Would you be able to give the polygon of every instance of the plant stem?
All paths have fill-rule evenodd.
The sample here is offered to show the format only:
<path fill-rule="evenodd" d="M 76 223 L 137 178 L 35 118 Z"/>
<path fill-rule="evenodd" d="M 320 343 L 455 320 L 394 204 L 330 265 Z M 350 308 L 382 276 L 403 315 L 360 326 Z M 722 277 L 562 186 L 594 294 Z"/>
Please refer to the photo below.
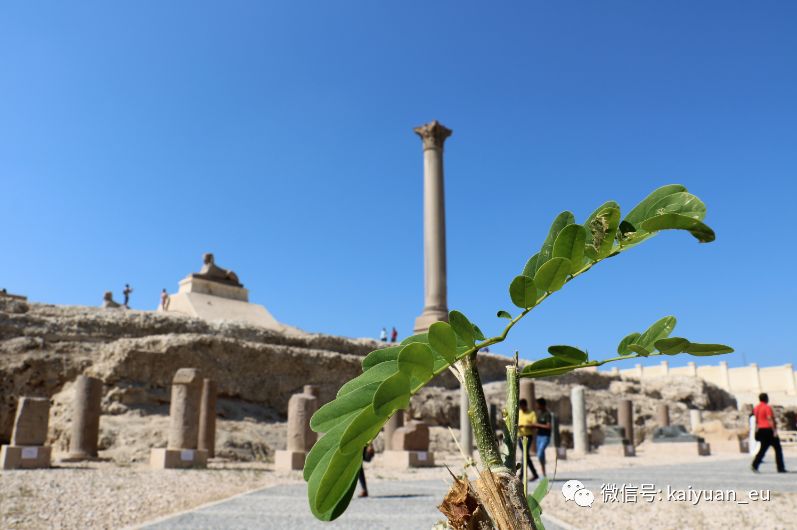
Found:
<path fill-rule="evenodd" d="M 463 373 L 470 404 L 469 414 L 478 450 L 484 467 L 489 468 L 502 466 L 502 463 L 494 430 L 489 419 L 489 413 L 480 378 L 476 365 L 476 358 L 475 353 L 464 358 L 461 363 Z"/>
<path fill-rule="evenodd" d="M 504 463 L 506 467 L 511 470 L 515 469 L 515 465 L 516 461 L 515 456 L 516 450 L 518 423 L 518 409 L 519 383 L 517 371 L 517 365 L 506 367 L 507 373 L 507 396 L 506 405 L 505 434 L 506 438 L 505 442 L 508 452 Z"/>

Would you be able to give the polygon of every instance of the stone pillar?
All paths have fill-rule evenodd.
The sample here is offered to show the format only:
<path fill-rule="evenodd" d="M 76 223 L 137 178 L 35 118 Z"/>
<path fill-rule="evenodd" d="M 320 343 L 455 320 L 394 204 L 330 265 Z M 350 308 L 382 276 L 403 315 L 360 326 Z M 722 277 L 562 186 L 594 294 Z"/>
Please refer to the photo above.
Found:
<path fill-rule="evenodd" d="M 400 427 L 402 427 L 404 423 L 404 412 L 401 410 L 395 412 L 387 422 L 384 428 L 384 450 L 387 451 L 392 450 L 392 440 L 394 432 Z"/>
<path fill-rule="evenodd" d="M 444 198 L 443 144 L 453 132 L 436 121 L 415 128 L 414 131 L 423 139 L 424 167 L 424 308 L 422 314 L 416 318 L 414 329 L 416 333 L 424 333 L 433 322 L 448 320 L 447 295 L 445 211 Z"/>
<path fill-rule="evenodd" d="M 665 427 L 670 425 L 669 406 L 666 404 L 661 403 L 657 405 L 657 411 L 656 415 L 657 421 L 657 425 L 661 427 Z"/>
<path fill-rule="evenodd" d="M 719 361 L 720 375 L 720 380 L 718 385 L 725 390 L 730 392 L 731 390 L 729 372 L 727 361 Z"/>
<path fill-rule="evenodd" d="M 167 448 L 153 448 L 151 454 L 151 466 L 156 469 L 179 468 L 206 468 L 208 454 L 206 450 L 198 448 L 200 413 L 202 397 L 203 381 L 199 369 L 189 368 L 181 368 L 176 372 L 172 382 L 170 410 L 170 423 Z"/>
<path fill-rule="evenodd" d="M 786 381 L 787 395 L 797 395 L 797 381 L 795 378 L 795 374 L 794 369 L 792 363 L 788 363 L 784 366 L 785 370 L 785 377 Z"/>
<path fill-rule="evenodd" d="M 380 463 L 387 467 L 403 469 L 415 467 L 427 467 L 434 466 L 434 455 L 429 450 L 430 435 L 428 426 L 421 421 L 409 420 L 405 425 L 396 429 L 393 434 L 391 442 L 392 449 L 384 452 Z"/>
<path fill-rule="evenodd" d="M 618 424 L 624 429 L 625 433 L 624 435 L 630 444 L 634 445 L 633 405 L 632 401 L 626 399 L 620 401 L 618 412 Z"/>
<path fill-rule="evenodd" d="M 199 431 L 198 438 L 198 449 L 206 450 L 209 458 L 215 457 L 216 416 L 217 414 L 216 406 L 217 402 L 217 387 L 216 382 L 206 377 L 203 382 L 200 405 Z"/>
<path fill-rule="evenodd" d="M 21 397 L 18 401 L 10 445 L 3 445 L 0 449 L 0 469 L 39 468 L 45 468 L 50 467 L 51 459 L 51 446 L 46 446 L 49 417 L 49 402 L 48 398 Z"/>
<path fill-rule="evenodd" d="M 469 406 L 469 401 L 466 389 L 461 387 L 460 390 L 460 446 L 466 457 L 472 457 L 473 437 L 472 428 L 468 412 Z"/>
<path fill-rule="evenodd" d="M 589 450 L 587 420 L 585 404 L 585 387 L 580 385 L 572 387 L 571 394 L 574 451 L 576 454 L 585 455 Z"/>
<path fill-rule="evenodd" d="M 310 427 L 310 420 L 318 407 L 318 398 L 314 395 L 318 393 L 318 388 L 311 385 L 306 385 L 302 393 L 291 395 L 288 405 L 287 446 L 286 450 L 277 450 L 275 456 L 275 469 L 286 471 L 303 469 L 305 458 L 317 439 L 317 435 Z"/>
<path fill-rule="evenodd" d="M 491 425 L 493 430 L 499 430 L 499 417 L 498 406 L 494 403 L 489 403 L 489 414 Z"/>
<path fill-rule="evenodd" d="M 692 432 L 694 433 L 702 423 L 701 412 L 699 409 L 690 409 L 690 424 Z"/>
<path fill-rule="evenodd" d="M 98 457 L 98 447 L 99 425 L 103 387 L 103 383 L 101 380 L 83 375 L 79 375 L 75 382 L 75 394 L 72 413 L 72 425 L 68 460 L 84 460 Z"/>
<path fill-rule="evenodd" d="M 695 377 L 698 375 L 697 372 L 697 367 L 695 362 L 691 361 L 690 360 L 687 364 L 688 375 Z"/>
<path fill-rule="evenodd" d="M 518 399 L 519 401 L 525 399 L 530 410 L 535 410 L 535 390 L 534 383 L 531 379 L 527 378 L 521 378 L 519 382 L 519 394 Z"/>

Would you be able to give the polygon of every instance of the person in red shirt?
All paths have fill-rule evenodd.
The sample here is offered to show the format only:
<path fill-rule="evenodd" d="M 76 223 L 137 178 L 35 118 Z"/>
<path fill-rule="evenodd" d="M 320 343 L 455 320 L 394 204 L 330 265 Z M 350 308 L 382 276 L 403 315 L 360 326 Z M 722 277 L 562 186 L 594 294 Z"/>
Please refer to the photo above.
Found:
<path fill-rule="evenodd" d="M 784 464 L 782 450 L 777 432 L 776 425 L 772 409 L 768 404 L 768 395 L 762 392 L 759 396 L 760 403 L 754 408 L 753 413 L 756 419 L 756 424 L 755 439 L 760 442 L 760 448 L 752 463 L 752 470 L 758 473 L 758 468 L 766 452 L 771 445 L 774 449 L 776 458 L 777 471 L 784 474 L 786 471 Z"/>

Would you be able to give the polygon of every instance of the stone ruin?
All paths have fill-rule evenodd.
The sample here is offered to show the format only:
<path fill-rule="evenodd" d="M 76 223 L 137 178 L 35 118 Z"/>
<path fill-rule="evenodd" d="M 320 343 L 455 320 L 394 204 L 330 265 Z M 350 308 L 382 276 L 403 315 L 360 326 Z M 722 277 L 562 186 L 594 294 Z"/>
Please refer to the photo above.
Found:
<path fill-rule="evenodd" d="M 3 445 L 0 451 L 0 469 L 16 469 L 47 468 L 51 466 L 51 447 L 46 445 L 49 420 L 49 414 L 50 404 L 48 398 L 26 397 L 21 397 L 18 402 L 11 441 L 9 445 Z"/>
<path fill-rule="evenodd" d="M 318 394 L 320 389 L 313 385 L 305 385 L 302 393 L 292 395 L 289 401 L 288 408 L 287 444 L 286 450 L 277 450 L 275 456 L 275 469 L 282 470 L 299 470 L 303 469 L 306 456 L 316 441 L 318 436 L 310 428 L 310 419 L 319 406 Z"/>

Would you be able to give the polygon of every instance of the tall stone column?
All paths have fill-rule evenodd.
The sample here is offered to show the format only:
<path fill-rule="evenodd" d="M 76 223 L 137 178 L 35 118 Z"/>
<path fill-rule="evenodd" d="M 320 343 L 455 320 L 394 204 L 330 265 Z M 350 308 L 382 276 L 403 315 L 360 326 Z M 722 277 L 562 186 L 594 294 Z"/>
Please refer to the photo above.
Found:
<path fill-rule="evenodd" d="M 416 333 L 425 332 L 433 322 L 448 320 L 447 294 L 445 215 L 444 192 L 443 146 L 446 139 L 452 134 L 450 130 L 435 120 L 427 124 L 415 128 L 414 131 L 423 139 L 424 167 L 424 308 L 422 314 L 416 318 L 414 329 Z"/>
<path fill-rule="evenodd" d="M 670 425 L 669 406 L 666 404 L 657 404 L 657 424 L 661 427 L 665 427 Z"/>
<path fill-rule="evenodd" d="M 200 414 L 202 397 L 203 379 L 198 369 L 190 368 L 180 368 L 175 374 L 172 381 L 170 411 L 170 423 L 167 448 L 153 448 L 151 454 L 151 466 L 156 469 L 177 468 L 206 468 L 208 454 L 206 449 L 198 449 Z"/>
<path fill-rule="evenodd" d="M 618 424 L 625 429 L 625 437 L 633 446 L 634 442 L 633 409 L 632 400 L 621 400 L 618 409 Z"/>
<path fill-rule="evenodd" d="M 318 407 L 318 399 L 316 395 L 319 389 L 312 385 L 305 385 L 302 393 L 292 395 L 288 402 L 287 450 L 278 450 L 275 454 L 275 468 L 279 470 L 299 470 L 303 469 L 305 458 L 317 439 L 317 435 L 310 427 L 310 420 Z"/>
<path fill-rule="evenodd" d="M 589 449 L 587 423 L 585 403 L 585 387 L 580 385 L 572 387 L 571 394 L 572 415 L 573 429 L 574 451 L 577 454 L 583 455 L 587 453 Z"/>
<path fill-rule="evenodd" d="M 79 375 L 75 383 L 75 394 L 72 415 L 72 425 L 68 460 L 80 460 L 98 457 L 98 447 L 99 425 L 103 384 L 101 380 L 83 375 Z"/>
<path fill-rule="evenodd" d="M 209 459 L 215 457 L 216 414 L 217 394 L 217 386 L 216 382 L 206 377 L 203 381 L 201 397 L 199 426 L 198 443 L 198 448 L 207 451 Z"/>
<path fill-rule="evenodd" d="M 465 388 L 460 387 L 460 442 L 461 448 L 466 457 L 472 456 L 473 438 L 472 428 L 468 412 L 469 406 L 469 400 Z"/>
<path fill-rule="evenodd" d="M 384 450 L 388 451 L 393 449 L 392 444 L 392 440 L 395 430 L 404 425 L 404 412 L 401 410 L 395 412 L 387 422 L 384 428 Z"/>

